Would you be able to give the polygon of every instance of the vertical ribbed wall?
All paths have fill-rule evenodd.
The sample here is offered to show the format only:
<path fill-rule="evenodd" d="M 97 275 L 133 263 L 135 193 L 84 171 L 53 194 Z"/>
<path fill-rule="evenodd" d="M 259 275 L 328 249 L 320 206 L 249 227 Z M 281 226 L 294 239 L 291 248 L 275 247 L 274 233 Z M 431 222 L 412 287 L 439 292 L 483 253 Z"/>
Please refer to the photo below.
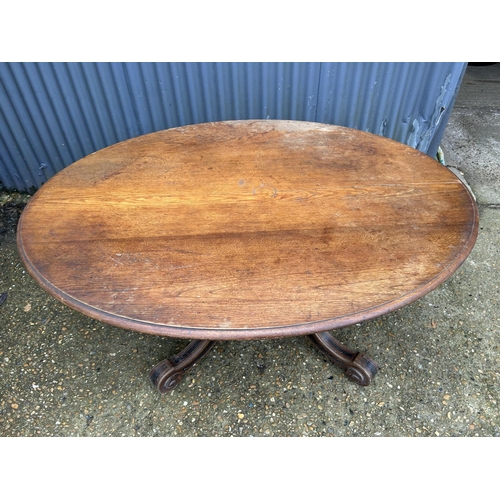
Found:
<path fill-rule="evenodd" d="M 283 119 L 315 121 L 349 126 L 387 136 L 434 155 L 442 135 L 465 69 L 465 63 L 0 63 L 0 184 L 23 191 L 39 186 L 58 171 L 82 157 L 106 146 L 135 136 L 167 128 L 201 122 L 238 119 Z"/>

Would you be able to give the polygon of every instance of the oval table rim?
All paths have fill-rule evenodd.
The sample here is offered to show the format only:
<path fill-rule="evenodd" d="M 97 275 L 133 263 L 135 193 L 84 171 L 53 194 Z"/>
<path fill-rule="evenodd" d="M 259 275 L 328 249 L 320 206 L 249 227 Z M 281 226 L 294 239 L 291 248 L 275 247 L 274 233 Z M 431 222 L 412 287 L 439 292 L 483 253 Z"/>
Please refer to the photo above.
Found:
<path fill-rule="evenodd" d="M 249 328 L 211 328 L 183 326 L 174 326 L 149 322 L 107 312 L 74 298 L 51 284 L 32 264 L 24 251 L 22 239 L 24 210 L 19 220 L 16 237 L 18 251 L 22 262 L 29 273 L 45 291 L 67 306 L 89 317 L 120 328 L 153 335 L 196 340 L 251 340 L 308 335 L 349 326 L 369 320 L 395 311 L 423 297 L 450 278 L 463 263 L 473 249 L 478 234 L 479 218 L 477 204 L 469 189 L 460 178 L 444 165 L 436 160 L 436 166 L 446 169 L 457 178 L 466 192 L 473 212 L 469 238 L 463 245 L 461 251 L 451 263 L 429 281 L 396 299 L 346 315 L 323 320 L 282 326 Z M 385 141 L 394 142 L 406 148 L 411 147 L 393 139 L 339 125 L 308 121 L 288 120 L 267 120 L 252 119 L 248 120 L 229 120 L 186 125 L 140 135 L 105 147 L 91 154 L 95 154 L 112 147 L 143 137 L 167 131 L 204 125 L 273 122 L 283 122 L 305 124 L 321 127 L 329 127 L 350 130 L 362 134 L 374 135 Z M 36 199 L 38 192 L 43 192 L 45 184 L 33 196 L 31 201 Z M 416 153 L 425 154 L 412 148 Z"/>

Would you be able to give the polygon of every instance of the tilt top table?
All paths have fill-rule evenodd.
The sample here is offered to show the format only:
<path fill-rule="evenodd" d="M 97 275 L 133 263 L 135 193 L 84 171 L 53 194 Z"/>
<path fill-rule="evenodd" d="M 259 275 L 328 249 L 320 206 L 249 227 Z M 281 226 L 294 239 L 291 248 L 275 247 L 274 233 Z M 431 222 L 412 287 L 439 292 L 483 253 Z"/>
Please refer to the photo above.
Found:
<path fill-rule="evenodd" d="M 149 377 L 161 393 L 176 387 L 183 374 L 219 340 L 245 340 L 306 335 L 357 384 L 368 385 L 379 369 L 373 360 L 340 344 L 330 331 L 389 313 L 421 297 L 449 278 L 470 253 L 477 235 L 478 213 L 474 200 L 459 179 L 440 163 L 408 146 L 372 134 L 336 126 L 308 122 L 267 120 L 215 122 L 176 128 L 137 137 L 100 150 L 63 169 L 39 189 L 20 216 L 17 239 L 21 258 L 30 275 L 50 294 L 81 313 L 115 326 L 146 333 L 192 340 L 181 353 L 154 366 Z"/>

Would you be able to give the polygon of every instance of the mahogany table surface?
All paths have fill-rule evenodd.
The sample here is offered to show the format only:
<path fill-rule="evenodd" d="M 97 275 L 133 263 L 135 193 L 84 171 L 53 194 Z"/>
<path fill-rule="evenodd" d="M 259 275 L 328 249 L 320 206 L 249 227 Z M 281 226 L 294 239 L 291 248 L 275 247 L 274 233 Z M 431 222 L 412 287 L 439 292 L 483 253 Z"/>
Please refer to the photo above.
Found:
<path fill-rule="evenodd" d="M 478 229 L 478 207 L 467 189 L 451 171 L 430 157 L 410 147 L 376 135 L 338 126 L 296 121 L 260 120 L 207 123 L 170 129 L 134 138 L 106 148 L 79 160 L 54 176 L 37 191 L 21 215 L 17 236 L 20 256 L 28 271 L 48 293 L 82 313 L 115 326 L 153 334 L 194 339 L 231 340 L 303 335 L 338 328 L 391 312 L 425 295 L 452 275 L 473 249 Z"/>

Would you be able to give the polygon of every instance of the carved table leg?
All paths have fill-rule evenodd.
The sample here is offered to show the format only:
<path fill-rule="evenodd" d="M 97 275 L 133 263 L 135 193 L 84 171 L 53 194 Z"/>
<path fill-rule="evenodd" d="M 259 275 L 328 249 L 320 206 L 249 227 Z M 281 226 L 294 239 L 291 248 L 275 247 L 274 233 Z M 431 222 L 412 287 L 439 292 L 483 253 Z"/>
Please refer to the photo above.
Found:
<path fill-rule="evenodd" d="M 370 358 L 359 352 L 352 351 L 336 340 L 330 332 L 323 332 L 309 335 L 310 340 L 335 364 L 345 369 L 345 374 L 349 380 L 362 386 L 366 386 L 370 384 L 379 369 L 378 365 Z"/>
<path fill-rule="evenodd" d="M 179 353 L 171 358 L 166 359 L 157 364 L 151 371 L 149 375 L 151 381 L 160 393 L 164 393 L 173 389 L 180 383 L 184 374 L 199 360 L 208 353 L 215 343 L 215 341 L 205 340 L 194 340 L 184 349 Z"/>

